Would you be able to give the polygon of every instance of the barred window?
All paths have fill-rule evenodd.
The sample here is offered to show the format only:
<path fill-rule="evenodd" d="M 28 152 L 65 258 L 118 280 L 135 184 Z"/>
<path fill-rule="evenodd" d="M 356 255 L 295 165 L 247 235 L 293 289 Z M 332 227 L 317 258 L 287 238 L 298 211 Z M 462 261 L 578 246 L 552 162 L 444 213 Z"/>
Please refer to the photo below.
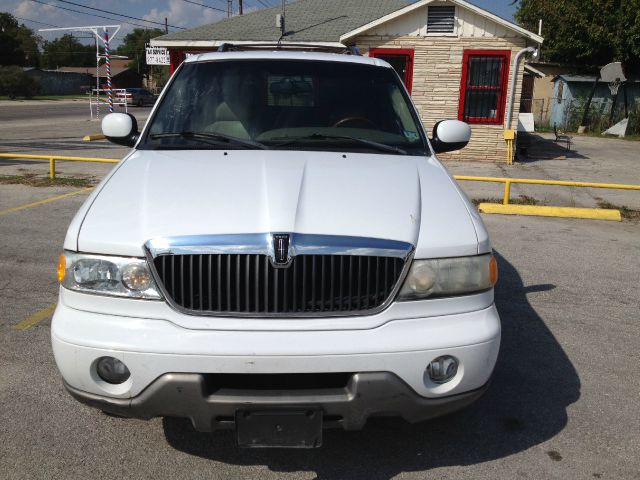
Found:
<path fill-rule="evenodd" d="M 469 123 L 492 124 L 503 124 L 507 92 L 507 85 L 510 56 L 510 51 L 474 51 L 464 50 L 461 86 L 459 119 Z"/>

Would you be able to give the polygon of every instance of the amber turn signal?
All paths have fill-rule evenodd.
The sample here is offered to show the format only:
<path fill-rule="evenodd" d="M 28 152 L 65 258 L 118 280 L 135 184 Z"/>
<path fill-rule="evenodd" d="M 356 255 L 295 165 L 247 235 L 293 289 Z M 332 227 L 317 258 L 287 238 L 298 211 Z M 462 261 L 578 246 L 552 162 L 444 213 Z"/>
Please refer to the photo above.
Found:
<path fill-rule="evenodd" d="M 64 255 L 60 255 L 58 260 L 57 273 L 57 277 L 59 282 L 63 282 L 66 272 L 66 258 Z"/>
<path fill-rule="evenodd" d="M 492 256 L 490 260 L 490 265 L 489 263 L 490 271 L 490 280 L 493 285 L 497 284 L 498 276 L 498 267 L 496 259 Z"/>

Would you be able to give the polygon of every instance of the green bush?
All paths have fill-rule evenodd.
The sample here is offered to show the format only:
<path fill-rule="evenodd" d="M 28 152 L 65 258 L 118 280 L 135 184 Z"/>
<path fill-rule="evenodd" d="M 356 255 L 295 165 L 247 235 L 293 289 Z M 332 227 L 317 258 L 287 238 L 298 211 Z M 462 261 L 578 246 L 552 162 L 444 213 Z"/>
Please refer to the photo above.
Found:
<path fill-rule="evenodd" d="M 0 66 L 0 95 L 5 95 L 12 99 L 19 97 L 31 98 L 39 92 L 39 82 L 34 78 L 26 74 L 20 66 Z"/>

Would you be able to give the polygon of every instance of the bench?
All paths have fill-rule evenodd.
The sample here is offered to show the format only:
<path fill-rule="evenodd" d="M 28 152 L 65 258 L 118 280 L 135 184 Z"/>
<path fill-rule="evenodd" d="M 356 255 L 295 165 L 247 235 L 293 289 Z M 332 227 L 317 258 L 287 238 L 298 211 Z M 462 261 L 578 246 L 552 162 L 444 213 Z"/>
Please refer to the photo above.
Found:
<path fill-rule="evenodd" d="M 571 141 L 572 137 L 558 130 L 556 125 L 554 122 L 553 129 L 555 137 L 555 142 L 566 142 L 566 149 L 570 151 L 571 145 Z"/>

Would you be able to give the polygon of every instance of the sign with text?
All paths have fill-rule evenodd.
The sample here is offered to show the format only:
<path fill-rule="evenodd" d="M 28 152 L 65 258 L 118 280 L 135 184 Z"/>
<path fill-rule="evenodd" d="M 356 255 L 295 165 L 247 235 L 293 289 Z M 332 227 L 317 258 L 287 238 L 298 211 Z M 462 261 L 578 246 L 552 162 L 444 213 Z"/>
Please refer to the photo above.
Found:
<path fill-rule="evenodd" d="M 147 65 L 170 65 L 170 58 L 168 49 L 163 47 L 154 47 L 146 46 L 146 61 Z"/>

